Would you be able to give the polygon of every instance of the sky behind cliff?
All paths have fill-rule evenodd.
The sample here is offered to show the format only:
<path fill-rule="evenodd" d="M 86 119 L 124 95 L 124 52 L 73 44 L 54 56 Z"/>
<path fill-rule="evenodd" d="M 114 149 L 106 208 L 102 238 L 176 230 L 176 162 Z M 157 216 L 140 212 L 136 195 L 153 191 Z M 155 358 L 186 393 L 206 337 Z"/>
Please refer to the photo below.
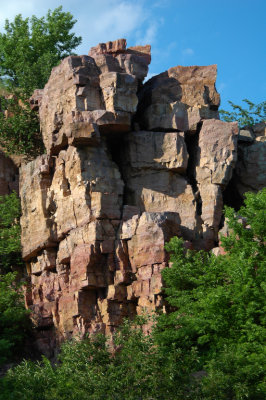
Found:
<path fill-rule="evenodd" d="M 22 0 L 0 0 L 0 28 L 2 31 L 5 18 L 13 20 L 14 16 L 20 13 L 25 17 L 34 14 L 40 17 L 46 14 L 47 10 L 63 4 L 64 11 L 70 11 L 77 20 L 74 31 L 83 38 L 83 43 L 75 50 L 79 54 L 87 54 L 90 47 L 102 42 L 119 38 L 126 37 L 129 46 L 148 43 L 152 45 L 152 62 L 150 68 L 149 76 L 153 76 L 175 65 L 199 65 L 218 64 L 217 90 L 221 93 L 222 107 L 228 109 L 227 100 L 231 100 L 238 105 L 244 97 L 256 103 L 265 100 L 266 86 L 266 31 L 265 26 L 266 0 L 109 0 Z"/>

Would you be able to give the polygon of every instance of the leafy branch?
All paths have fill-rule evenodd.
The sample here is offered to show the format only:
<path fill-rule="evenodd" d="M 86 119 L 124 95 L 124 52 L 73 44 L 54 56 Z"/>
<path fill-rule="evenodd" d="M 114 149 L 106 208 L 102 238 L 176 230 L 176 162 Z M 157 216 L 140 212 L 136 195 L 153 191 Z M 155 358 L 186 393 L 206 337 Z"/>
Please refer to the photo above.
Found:
<path fill-rule="evenodd" d="M 250 126 L 263 121 L 266 121 L 266 100 L 258 104 L 254 104 L 254 103 L 247 99 L 243 99 L 243 102 L 247 104 L 248 108 L 244 108 L 240 106 L 235 104 L 231 101 L 228 102 L 234 111 L 219 110 L 220 114 L 223 121 L 229 122 L 238 121 L 240 129 L 246 126 Z"/>

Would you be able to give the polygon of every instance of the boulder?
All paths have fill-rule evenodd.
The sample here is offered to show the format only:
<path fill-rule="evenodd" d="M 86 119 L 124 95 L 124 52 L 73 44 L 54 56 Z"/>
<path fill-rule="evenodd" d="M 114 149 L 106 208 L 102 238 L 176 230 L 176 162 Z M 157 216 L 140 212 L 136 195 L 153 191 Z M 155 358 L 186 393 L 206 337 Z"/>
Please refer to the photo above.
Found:
<path fill-rule="evenodd" d="M 204 119 L 215 118 L 219 118 L 218 109 L 220 102 L 220 97 L 216 90 L 215 85 L 217 70 L 216 65 L 200 67 L 196 66 L 190 67 L 185 67 L 179 66 L 171 68 L 167 71 L 152 78 L 145 84 L 139 95 L 140 103 L 138 109 L 138 120 L 142 128 L 148 130 L 170 130 L 187 131 L 196 132 L 198 123 Z"/>

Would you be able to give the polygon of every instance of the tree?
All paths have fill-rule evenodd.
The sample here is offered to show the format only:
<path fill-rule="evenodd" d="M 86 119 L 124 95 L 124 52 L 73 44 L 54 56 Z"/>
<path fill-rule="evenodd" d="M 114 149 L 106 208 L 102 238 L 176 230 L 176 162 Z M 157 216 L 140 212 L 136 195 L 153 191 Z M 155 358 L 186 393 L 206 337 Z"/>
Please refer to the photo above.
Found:
<path fill-rule="evenodd" d="M 245 206 L 237 213 L 246 219 L 243 224 L 232 208 L 226 208 L 225 214 L 228 220 L 229 227 L 232 231 L 230 235 L 222 238 L 222 245 L 227 254 L 218 257 L 204 252 L 184 251 L 182 241 L 174 237 L 166 247 L 171 253 L 172 267 L 164 270 L 163 275 L 166 287 L 165 291 L 167 301 L 172 312 L 159 318 L 157 330 L 157 340 L 166 350 L 174 345 L 182 350 L 184 354 L 193 348 L 197 351 L 199 358 L 194 370 L 202 370 L 206 376 L 201 380 L 200 399 L 232 400 L 263 399 L 265 394 L 264 370 L 266 359 L 264 340 L 266 332 L 265 323 L 265 279 L 266 253 L 265 249 L 266 233 L 266 188 L 257 194 L 250 193 L 246 195 Z"/>
<path fill-rule="evenodd" d="M 39 130 L 39 120 L 38 115 L 35 111 L 31 110 L 27 101 L 18 100 L 16 97 L 6 98 L 3 95 L 1 104 L 6 113 L 0 113 L 0 145 L 7 155 L 12 154 L 26 155 L 29 157 L 33 157 L 44 152 L 44 148 Z"/>
<path fill-rule="evenodd" d="M 8 272 L 14 267 L 22 266 L 23 264 L 21 256 L 20 231 L 20 226 L 19 222 L 20 214 L 20 201 L 16 193 L 14 191 L 11 195 L 0 196 L 0 269 L 1 273 Z"/>
<path fill-rule="evenodd" d="M 7 361 L 11 361 L 14 356 L 17 355 L 19 350 L 21 350 L 22 345 L 30 326 L 28 315 L 28 311 L 25 308 L 21 289 L 22 283 L 16 280 L 16 273 L 11 273 L 11 272 L 4 275 L 0 275 L 0 365 Z"/>
<path fill-rule="evenodd" d="M 248 109 L 246 109 L 229 101 L 228 102 L 231 106 L 233 110 L 232 112 L 221 110 L 219 111 L 221 115 L 223 120 L 227 122 L 238 121 L 240 129 L 246 126 L 250 126 L 263 121 L 266 121 L 266 101 L 260 103 L 256 105 L 246 98 L 242 100 L 248 105 Z"/>
<path fill-rule="evenodd" d="M 72 50 L 76 48 L 81 42 L 81 37 L 77 37 L 71 30 L 76 22 L 70 12 L 62 12 L 62 5 L 53 11 L 49 10 L 46 17 L 38 18 L 34 15 L 30 18 L 23 19 L 21 14 L 17 15 L 12 23 L 6 20 L 5 27 L 5 33 L 0 33 L 0 75 L 3 81 L 10 86 L 12 90 L 19 88 L 26 96 L 30 96 L 33 90 L 37 88 L 43 88 L 49 77 L 52 68 L 59 63 L 61 59 L 71 54 Z"/>
<path fill-rule="evenodd" d="M 43 357 L 42 363 L 36 363 L 25 361 L 14 369 L 9 371 L 7 375 L 0 383 L 0 399 L 43 400 L 85 400 L 89 399 L 96 400 L 118 400 L 122 399 L 133 400 L 140 399 L 144 400 L 161 399 L 190 399 L 188 390 L 190 382 L 188 375 L 180 379 L 174 379 L 182 374 L 185 362 L 188 366 L 194 362 L 193 358 L 181 358 L 178 352 L 166 355 L 160 352 L 160 348 L 156 346 L 152 335 L 145 335 L 141 328 L 142 322 L 137 321 L 133 323 L 126 320 L 114 338 L 114 352 L 109 348 L 107 338 L 102 335 L 93 336 L 81 341 L 66 342 L 62 346 L 58 364 L 53 367 L 50 361 Z"/>
<path fill-rule="evenodd" d="M 12 23 L 6 20 L 4 33 L 0 33 L 0 91 L 1 95 L 0 124 L 0 144 L 6 153 L 31 155 L 35 156 L 44 152 L 39 130 L 39 123 L 37 113 L 31 110 L 28 100 L 35 88 L 43 88 L 49 77 L 52 68 L 58 64 L 63 58 L 71 54 L 73 50 L 81 43 L 81 38 L 70 32 L 76 22 L 70 12 L 63 12 L 61 6 L 53 11 L 49 10 L 46 16 L 41 18 L 34 17 L 23 19 L 21 15 L 17 15 Z"/>

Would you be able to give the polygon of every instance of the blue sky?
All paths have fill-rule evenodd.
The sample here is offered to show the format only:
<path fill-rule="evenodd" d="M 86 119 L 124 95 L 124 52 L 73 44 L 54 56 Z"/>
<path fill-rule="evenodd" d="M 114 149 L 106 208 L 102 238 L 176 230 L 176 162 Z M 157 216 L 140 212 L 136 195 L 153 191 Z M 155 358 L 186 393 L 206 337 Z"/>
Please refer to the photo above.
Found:
<path fill-rule="evenodd" d="M 173 66 L 180 65 L 199 65 L 218 64 L 217 88 L 221 95 L 222 103 L 222 108 L 228 109 L 227 100 L 231 100 L 237 104 L 241 104 L 242 99 L 247 98 L 255 103 L 265 101 L 266 87 L 266 0 L 110 0 L 67 0 L 63 1 L 51 0 L 0 0 L 0 27 L 2 31 L 5 18 L 12 20 L 16 14 L 21 13 L 24 17 L 33 15 L 42 16 L 46 14 L 47 10 L 62 5 L 64 10 L 72 13 L 77 21 L 74 31 L 83 38 L 83 43 L 75 50 L 79 54 L 87 54 L 91 46 L 110 40 L 125 37 L 129 46 L 148 43 L 152 45 L 152 62 L 150 68 L 149 76 L 160 73 Z"/>

